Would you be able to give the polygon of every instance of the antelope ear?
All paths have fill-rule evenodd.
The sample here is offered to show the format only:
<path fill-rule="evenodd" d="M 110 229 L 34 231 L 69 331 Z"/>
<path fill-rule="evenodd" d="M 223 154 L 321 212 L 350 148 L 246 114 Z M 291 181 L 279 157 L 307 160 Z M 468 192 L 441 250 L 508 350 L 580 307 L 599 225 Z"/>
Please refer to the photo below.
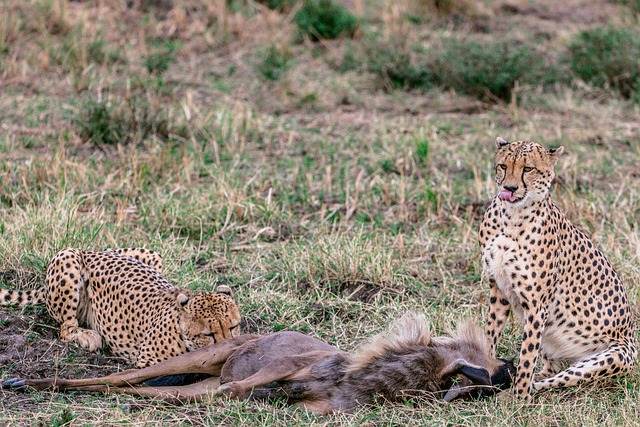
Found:
<path fill-rule="evenodd" d="M 462 375 L 469 379 L 474 385 L 491 385 L 491 377 L 486 369 L 477 367 L 472 365 L 463 358 L 458 358 L 448 365 L 442 370 L 441 377 L 444 379 L 452 377 L 456 375 Z"/>
<path fill-rule="evenodd" d="M 554 149 L 550 149 L 548 152 L 552 161 L 556 164 L 564 150 L 564 149 L 563 145 L 559 147 Z"/>
<path fill-rule="evenodd" d="M 499 149 L 509 144 L 510 143 L 503 138 L 499 136 L 498 136 L 495 141 L 496 148 Z"/>
<path fill-rule="evenodd" d="M 189 301 L 190 297 L 182 293 L 181 293 L 176 297 L 176 301 L 180 306 L 181 307 L 185 307 Z"/>
<path fill-rule="evenodd" d="M 453 363 L 449 364 L 443 371 L 441 375 L 443 379 L 452 377 L 457 375 L 461 375 L 465 377 L 475 386 L 491 386 L 491 378 L 487 370 L 473 366 L 463 359 L 456 359 Z M 443 398 L 446 402 L 450 402 L 465 392 L 460 383 L 455 383 L 447 392 Z"/>
<path fill-rule="evenodd" d="M 458 373 L 466 377 L 471 380 L 474 385 L 491 385 L 491 379 L 487 370 L 482 368 L 478 368 L 466 365 L 460 368 Z"/>
<path fill-rule="evenodd" d="M 220 294 L 228 295 L 228 296 L 233 298 L 233 293 L 230 287 L 225 285 L 219 285 L 216 292 Z"/>

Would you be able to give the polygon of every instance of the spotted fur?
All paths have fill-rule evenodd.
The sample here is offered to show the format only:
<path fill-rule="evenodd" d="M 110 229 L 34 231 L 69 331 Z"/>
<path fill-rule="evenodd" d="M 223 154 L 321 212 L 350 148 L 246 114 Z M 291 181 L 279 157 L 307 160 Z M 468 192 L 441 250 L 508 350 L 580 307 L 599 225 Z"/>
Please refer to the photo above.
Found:
<path fill-rule="evenodd" d="M 31 291 L 0 290 L 0 304 L 28 305 L 46 304 L 49 313 L 60 325 L 60 340 L 76 343 L 82 347 L 94 351 L 102 347 L 103 342 L 110 347 L 113 353 L 131 360 L 137 367 L 142 368 L 189 351 L 236 336 L 240 331 L 240 313 L 228 286 L 220 286 L 217 292 L 197 292 L 176 288 L 161 276 L 162 260 L 156 252 L 144 249 L 116 249 L 99 252 L 92 252 L 69 248 L 56 253 L 48 266 L 45 287 Z"/>
<path fill-rule="evenodd" d="M 555 176 L 554 168 L 564 148 L 546 151 L 539 143 L 526 141 L 508 142 L 499 137 L 496 141 L 495 170 L 499 192 L 485 213 L 480 232 L 484 279 L 490 284 L 490 301 L 486 331 L 494 354 L 507 316 L 511 310 L 524 324 L 518 371 L 513 391 L 519 396 L 528 397 L 532 391 L 553 387 L 564 387 L 615 375 L 629 370 L 637 356 L 635 333 L 629 302 L 621 279 L 607 259 L 585 234 L 574 226 L 550 199 L 550 187 Z M 534 381 L 534 370 L 539 358 L 542 366 Z"/>

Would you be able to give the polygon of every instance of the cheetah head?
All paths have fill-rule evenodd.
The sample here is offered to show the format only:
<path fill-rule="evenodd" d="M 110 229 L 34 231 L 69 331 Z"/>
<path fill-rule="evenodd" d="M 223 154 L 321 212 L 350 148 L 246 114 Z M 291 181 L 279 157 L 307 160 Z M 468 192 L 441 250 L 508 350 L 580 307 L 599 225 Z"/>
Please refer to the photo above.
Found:
<path fill-rule="evenodd" d="M 176 301 L 180 314 L 179 326 L 188 351 L 204 347 L 210 344 L 219 343 L 227 339 L 237 336 L 240 332 L 240 324 L 241 318 L 239 310 L 234 300 L 230 288 L 226 286 L 219 286 L 216 292 L 203 292 L 193 293 L 183 292 L 176 296 Z"/>
<path fill-rule="evenodd" d="M 557 162 L 564 149 L 562 146 L 552 150 L 547 150 L 538 143 L 530 141 L 517 141 L 509 143 L 499 136 L 496 140 L 495 168 L 496 182 L 500 190 L 498 196 L 501 201 L 510 205 L 527 205 L 535 201 L 540 201 L 547 197 L 553 180 L 555 176 L 554 169 Z"/>

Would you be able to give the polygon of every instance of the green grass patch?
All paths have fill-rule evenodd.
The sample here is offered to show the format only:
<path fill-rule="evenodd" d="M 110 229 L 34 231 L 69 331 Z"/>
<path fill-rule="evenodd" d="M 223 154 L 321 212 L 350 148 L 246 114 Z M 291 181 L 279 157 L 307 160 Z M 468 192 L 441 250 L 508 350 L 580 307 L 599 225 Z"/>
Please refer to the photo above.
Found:
<path fill-rule="evenodd" d="M 327 291 L 340 295 L 344 293 L 352 297 L 359 295 L 365 299 L 375 295 L 380 291 L 386 288 L 398 290 L 402 288 L 407 279 L 406 264 L 398 257 L 394 250 L 384 244 L 385 236 L 370 236 L 360 231 L 350 235 L 322 235 L 311 244 L 303 243 L 283 253 L 281 257 L 281 272 L 287 282 L 302 287 L 303 292 L 313 291 L 320 294 Z"/>

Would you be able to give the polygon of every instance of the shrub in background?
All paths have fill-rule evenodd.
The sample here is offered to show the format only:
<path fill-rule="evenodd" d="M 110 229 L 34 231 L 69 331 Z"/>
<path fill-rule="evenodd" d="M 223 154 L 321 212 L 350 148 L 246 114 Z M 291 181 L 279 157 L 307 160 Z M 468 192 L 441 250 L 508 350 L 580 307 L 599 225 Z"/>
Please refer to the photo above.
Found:
<path fill-rule="evenodd" d="M 408 89 L 419 88 L 426 89 L 433 85 L 434 79 L 430 70 L 427 66 L 427 60 L 425 54 L 420 59 L 417 54 L 412 55 L 411 51 L 402 40 L 387 42 L 373 42 L 368 45 L 366 51 L 367 70 L 381 77 L 387 86 L 396 89 Z"/>
<path fill-rule="evenodd" d="M 596 87 L 611 87 L 616 89 L 625 97 L 640 101 L 640 33 L 629 29 L 619 29 L 611 28 L 597 28 L 580 32 L 572 41 L 569 46 L 571 70 L 584 81 Z"/>
<path fill-rule="evenodd" d="M 96 145 L 111 145 L 133 143 L 139 143 L 152 136 L 156 137 L 162 140 L 168 140 L 171 134 L 187 136 L 186 129 L 172 122 L 168 109 L 159 105 L 153 105 L 146 99 L 138 96 L 134 96 L 118 104 L 103 100 L 99 101 L 92 98 L 86 100 L 79 109 L 78 114 L 69 119 L 78 127 L 80 136 Z"/>
<path fill-rule="evenodd" d="M 258 71 L 268 80 L 278 80 L 291 65 L 291 53 L 285 49 L 279 49 L 274 45 L 271 46 L 257 55 L 261 58 L 261 61 L 257 67 Z"/>
<path fill-rule="evenodd" d="M 555 75 L 553 68 L 544 66 L 544 58 L 527 44 L 519 44 L 512 41 L 502 41 L 481 44 L 476 42 L 468 41 L 450 40 L 445 45 L 441 52 L 435 56 L 429 65 L 433 76 L 439 85 L 486 100 L 510 100 L 516 83 L 523 85 L 538 85 L 550 83 L 550 77 Z"/>
<path fill-rule="evenodd" d="M 358 23 L 357 19 L 343 6 L 333 0 L 306 0 L 304 4 L 296 14 L 294 20 L 301 32 L 310 36 L 312 40 L 329 39 L 334 39 L 342 35 L 351 36 L 355 33 Z"/>
<path fill-rule="evenodd" d="M 79 127 L 80 135 L 83 139 L 90 140 L 97 145 L 114 145 L 123 142 L 124 136 L 120 118 L 115 115 L 113 108 L 109 103 L 90 99 L 82 107 L 78 117 L 74 117 L 71 121 Z"/>
<path fill-rule="evenodd" d="M 175 52 L 181 48 L 180 44 L 172 40 L 155 40 L 150 43 L 150 52 L 144 59 L 144 64 L 149 73 L 159 75 L 167 71 L 171 63 L 175 61 Z"/>

